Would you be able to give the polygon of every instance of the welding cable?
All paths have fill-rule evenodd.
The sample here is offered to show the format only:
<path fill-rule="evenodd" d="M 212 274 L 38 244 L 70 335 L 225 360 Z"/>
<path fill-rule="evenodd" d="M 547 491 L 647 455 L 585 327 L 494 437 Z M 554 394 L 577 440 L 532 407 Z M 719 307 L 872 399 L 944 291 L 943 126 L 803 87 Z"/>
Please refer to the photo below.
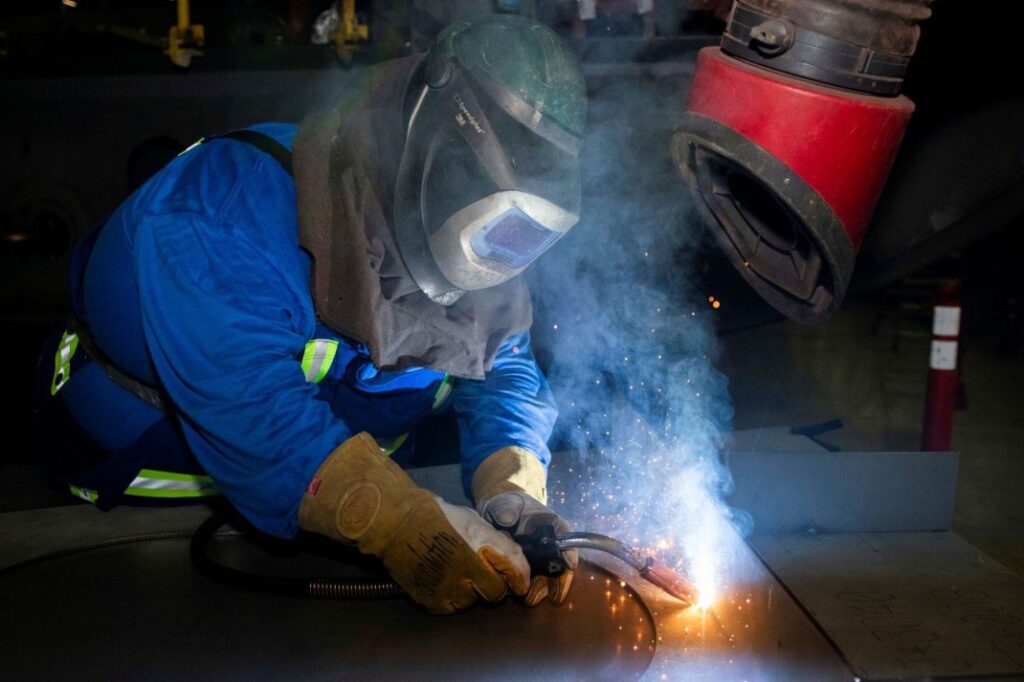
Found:
<path fill-rule="evenodd" d="M 601 534 L 585 532 L 570 532 L 558 534 L 556 540 L 557 547 L 563 551 L 571 549 L 593 549 L 614 555 L 622 560 L 639 572 L 643 570 L 647 563 L 646 557 L 616 539 Z"/>
<path fill-rule="evenodd" d="M 209 543 L 220 528 L 230 521 L 228 514 L 222 511 L 216 511 L 193 532 L 190 546 L 191 561 L 200 574 L 222 583 L 262 592 L 321 599 L 382 599 L 404 597 L 406 593 L 391 579 L 354 577 L 320 577 L 302 578 L 273 576 L 251 573 L 231 568 L 212 559 L 208 552 Z"/>
<path fill-rule="evenodd" d="M 118 538 L 94 542 L 86 545 L 60 549 L 40 555 L 0 568 L 0 577 L 28 568 L 51 561 L 87 553 L 92 551 L 132 544 L 155 541 L 186 538 L 191 535 L 192 531 L 172 531 L 166 532 L 150 533 L 123 538 Z"/>
<path fill-rule="evenodd" d="M 213 560 L 207 551 L 210 541 L 220 528 L 232 519 L 225 510 L 217 510 L 192 535 L 190 550 L 192 563 L 201 574 L 219 582 L 257 591 L 320 599 L 380 599 L 404 597 L 405 593 L 398 584 L 388 578 L 371 578 L 349 577 L 326 578 L 322 577 L 304 578 L 270 576 L 251 573 L 231 568 Z M 598 550 L 616 556 L 638 572 L 643 579 L 657 586 L 688 605 L 696 602 L 697 589 L 684 577 L 645 554 L 611 537 L 590 532 L 572 532 L 555 535 L 549 530 L 559 552 L 574 549 Z"/>

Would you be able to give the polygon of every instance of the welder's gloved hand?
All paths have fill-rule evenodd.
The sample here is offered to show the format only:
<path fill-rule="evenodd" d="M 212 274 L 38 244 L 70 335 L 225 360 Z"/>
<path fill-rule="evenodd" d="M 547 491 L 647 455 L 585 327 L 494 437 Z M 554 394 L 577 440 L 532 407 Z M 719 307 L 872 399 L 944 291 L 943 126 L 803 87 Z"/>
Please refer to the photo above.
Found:
<path fill-rule="evenodd" d="M 468 607 L 481 598 L 494 603 L 505 597 L 509 590 L 522 597 L 529 589 L 529 566 L 518 544 L 496 530 L 471 509 L 448 504 L 425 489 L 419 488 L 401 468 L 384 455 L 370 434 L 359 433 L 335 449 L 321 465 L 302 500 L 298 517 L 301 528 L 355 544 L 361 552 L 380 557 L 393 578 L 413 599 L 434 613 L 449 613 Z"/>
<path fill-rule="evenodd" d="M 479 514 L 496 527 L 514 536 L 529 534 L 539 527 L 549 523 L 557 534 L 571 531 L 567 522 L 546 506 L 546 470 L 534 454 L 520 447 L 510 446 L 493 453 L 479 467 L 473 477 L 472 492 Z M 535 606 L 547 597 L 556 606 L 566 599 L 572 583 L 573 571 L 578 564 L 577 551 L 569 550 L 561 554 L 570 568 L 557 577 L 540 575 L 533 576 L 526 599 L 527 606 Z"/>

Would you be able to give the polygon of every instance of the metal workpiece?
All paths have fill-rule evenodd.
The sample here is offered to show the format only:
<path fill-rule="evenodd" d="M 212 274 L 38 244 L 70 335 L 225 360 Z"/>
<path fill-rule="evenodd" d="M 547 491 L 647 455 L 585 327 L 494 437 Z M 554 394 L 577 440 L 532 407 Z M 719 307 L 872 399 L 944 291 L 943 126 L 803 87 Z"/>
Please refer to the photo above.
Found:
<path fill-rule="evenodd" d="M 643 680 L 721 681 L 816 682 L 852 680 L 854 676 L 834 647 L 737 535 L 726 563 L 720 567 L 721 590 L 706 604 L 688 607 L 648 581 L 637 580 L 634 571 L 624 571 L 621 563 L 610 554 L 584 549 L 581 553 L 589 562 L 620 575 L 622 581 L 633 588 L 651 615 L 657 639 L 654 654 Z M 612 615 L 614 603 L 601 605 Z"/>
<path fill-rule="evenodd" d="M 545 603 L 532 609 L 513 599 L 497 606 L 479 606 L 453 617 L 432 616 L 405 599 L 380 601 L 314 601 L 234 589 L 196 574 L 188 559 L 188 538 L 198 510 L 182 510 L 185 522 L 176 530 L 163 518 L 159 533 L 140 532 L 151 510 L 133 509 L 114 517 L 84 506 L 62 510 L 65 523 L 104 517 L 113 524 L 106 538 L 92 537 L 95 548 L 76 551 L 69 537 L 63 549 L 0 573 L 0 678 L 26 680 L 71 676 L 80 672 L 84 661 L 95 677 L 182 678 L 258 677 L 262 679 L 333 678 L 547 680 L 843 680 L 851 677 L 827 642 L 741 541 L 729 564 L 725 590 L 709 608 L 686 607 L 608 553 L 584 549 L 569 601 L 557 608 Z M 272 575 L 365 574 L 357 556 L 344 558 L 256 546 L 234 533 L 222 533 L 210 547 L 217 560 L 240 569 Z M 19 527 L 35 511 L 4 515 L 6 528 Z"/>
<path fill-rule="evenodd" d="M 1020 613 L 1024 600 L 1024 582 L 948 531 L 957 458 L 950 453 L 761 452 L 732 453 L 729 460 L 737 488 L 731 499 L 752 513 L 757 534 L 747 541 L 733 534 L 718 541 L 714 585 L 691 607 L 643 577 L 648 551 L 629 553 L 614 539 L 574 532 L 599 549 L 575 545 L 581 559 L 568 600 L 559 608 L 546 603 L 531 609 L 514 599 L 447 617 L 431 616 L 406 598 L 368 601 L 322 601 L 257 592 L 222 584 L 197 573 L 188 558 L 189 536 L 209 514 L 206 508 L 146 509 L 120 507 L 105 513 L 86 505 L 0 514 L 0 679 L 32 680 L 77 675 L 85 666 L 95 677 L 166 678 L 355 679 L 638 680 L 811 682 L 1024 672 Z M 270 576 L 385 577 L 379 564 L 337 544 L 255 542 L 225 528 L 208 543 L 212 559 L 236 569 Z M 457 465 L 410 470 L 413 479 L 453 502 L 465 504 Z"/>
<path fill-rule="evenodd" d="M 86 671 L 94 679 L 183 679 L 578 680 L 633 680 L 641 678 L 650 664 L 655 636 L 651 617 L 636 594 L 601 569 L 584 562 L 571 601 L 556 609 L 547 603 L 531 608 L 512 600 L 449 617 L 430 615 L 407 600 L 361 601 L 321 601 L 284 597 L 231 588 L 196 574 L 188 560 L 188 538 L 174 538 L 103 547 L 75 555 L 66 555 L 0 576 L 0 679 L 33 680 L 72 678 Z M 250 571 L 273 573 L 312 570 L 342 572 L 348 567 L 310 555 L 283 557 L 261 552 L 239 536 L 225 535 L 214 543 L 219 560 Z M 599 605 L 618 603 L 616 614 L 597 618 Z"/>
<path fill-rule="evenodd" d="M 160 509 L 119 508 L 107 513 L 84 505 L 0 515 L 0 662 L 0 679 L 47 679 L 77 675 L 85 665 L 94 677 L 144 678 L 377 679 L 606 680 L 848 680 L 852 675 L 826 639 L 739 538 L 721 572 L 721 592 L 705 607 L 687 607 L 612 554 L 584 548 L 568 602 L 557 608 L 545 603 L 530 609 L 515 599 L 448 617 L 431 616 L 407 599 L 372 601 L 317 601 L 232 588 L 197 574 L 188 558 L 189 535 L 209 513 L 204 508 Z M 232 532 L 218 533 L 209 550 L 217 562 L 267 576 L 366 575 L 375 568 L 359 555 L 295 548 L 289 544 L 257 546 Z M 413 474 L 420 480 L 447 481 L 441 488 L 457 489 L 458 467 L 438 467 Z"/>

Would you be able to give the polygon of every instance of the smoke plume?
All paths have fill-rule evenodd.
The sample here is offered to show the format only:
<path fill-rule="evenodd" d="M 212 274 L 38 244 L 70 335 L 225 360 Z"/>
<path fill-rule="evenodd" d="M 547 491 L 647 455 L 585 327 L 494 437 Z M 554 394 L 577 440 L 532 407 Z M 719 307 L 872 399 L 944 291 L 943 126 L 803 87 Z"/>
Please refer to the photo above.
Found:
<path fill-rule="evenodd" d="M 560 482 L 553 503 L 564 506 L 578 528 L 613 534 L 633 546 L 650 548 L 686 570 L 705 591 L 717 583 L 721 562 L 727 562 L 725 544 L 736 537 L 737 519 L 722 501 L 732 483 L 718 453 L 730 425 L 731 411 L 726 378 L 715 370 L 717 347 L 711 305 L 697 286 L 704 232 L 692 212 L 689 195 L 672 165 L 668 145 L 690 75 L 691 64 L 651 65 L 642 79 L 588 73 L 590 100 L 587 131 L 582 155 L 583 209 L 579 225 L 534 267 L 532 286 L 536 302 L 535 338 L 562 414 L 553 447 L 574 453 L 556 463 L 552 478 Z"/>

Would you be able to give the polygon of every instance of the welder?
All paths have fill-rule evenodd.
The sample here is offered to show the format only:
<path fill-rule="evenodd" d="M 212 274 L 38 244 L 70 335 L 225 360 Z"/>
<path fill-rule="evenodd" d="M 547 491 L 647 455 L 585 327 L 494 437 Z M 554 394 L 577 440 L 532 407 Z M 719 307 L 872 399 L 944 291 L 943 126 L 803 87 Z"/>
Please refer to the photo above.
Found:
<path fill-rule="evenodd" d="M 531 605 L 565 600 L 573 575 L 534 576 L 513 537 L 548 523 L 567 531 L 567 523 L 546 505 L 547 442 L 557 414 L 551 391 L 531 352 L 529 292 L 521 272 L 576 224 L 579 212 L 578 158 L 586 110 L 585 88 L 576 58 L 554 31 L 527 19 L 503 15 L 458 22 L 442 32 L 428 53 L 373 66 L 356 97 L 307 117 L 301 125 L 267 124 L 201 140 L 138 189 L 77 248 L 72 269 L 73 317 L 43 352 L 37 403 L 40 460 L 55 483 L 105 510 L 120 504 L 176 504 L 222 494 L 256 529 L 288 539 L 301 529 L 327 535 L 377 557 L 410 596 L 433 612 L 450 612 L 514 593 Z M 418 487 L 401 468 L 414 448 L 413 428 L 438 411 L 453 410 L 458 424 L 463 482 L 476 510 L 455 506 Z"/>

